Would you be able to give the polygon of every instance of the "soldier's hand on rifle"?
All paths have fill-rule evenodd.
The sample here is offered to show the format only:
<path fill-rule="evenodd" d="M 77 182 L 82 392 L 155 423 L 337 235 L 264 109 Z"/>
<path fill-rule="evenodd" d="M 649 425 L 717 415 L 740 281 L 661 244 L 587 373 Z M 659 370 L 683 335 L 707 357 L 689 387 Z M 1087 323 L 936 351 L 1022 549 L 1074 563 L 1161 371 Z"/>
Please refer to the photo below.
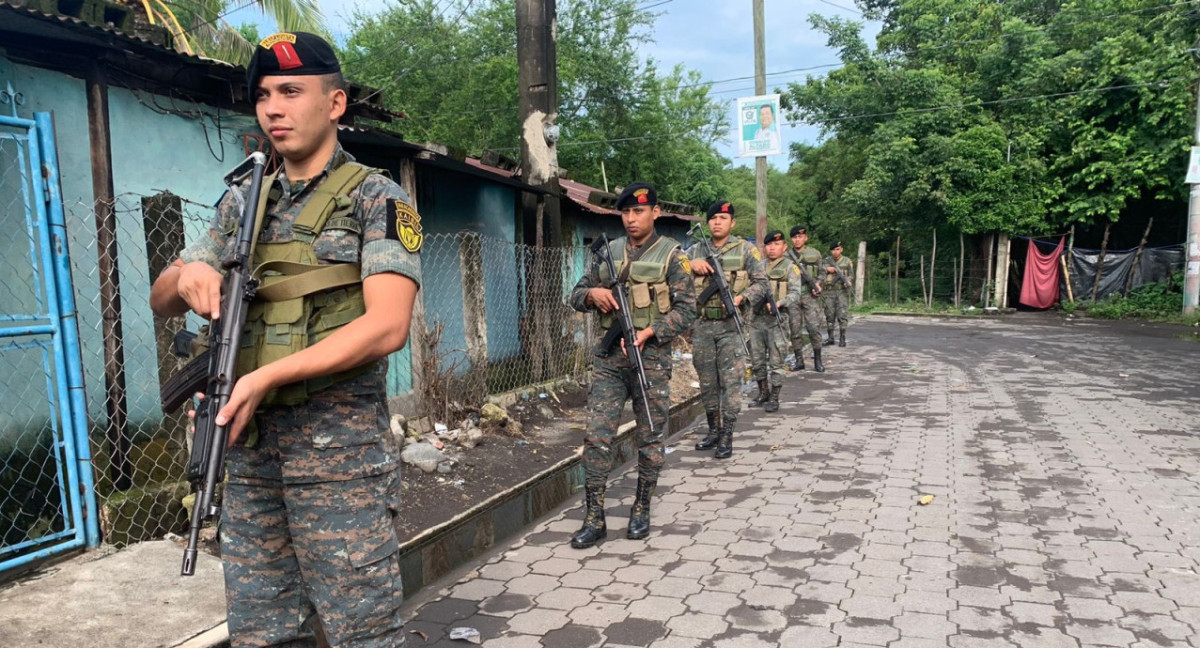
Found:
<path fill-rule="evenodd" d="M 691 260 L 690 264 L 693 274 L 700 275 L 711 275 L 714 271 L 711 265 L 704 260 Z"/>
<path fill-rule="evenodd" d="M 836 274 L 837 272 L 837 268 L 833 266 L 827 266 L 825 271 L 829 274 Z"/>
<path fill-rule="evenodd" d="M 652 328 L 648 327 L 637 332 L 635 338 L 635 345 L 640 350 L 644 350 L 646 342 L 651 338 L 655 336 L 655 332 Z M 621 345 L 622 351 L 627 357 L 628 355 L 626 350 L 624 338 L 621 338 Z"/>
<path fill-rule="evenodd" d="M 218 319 L 220 315 L 221 297 L 221 291 L 223 280 L 222 275 L 206 263 L 202 262 L 193 262 L 180 265 L 177 286 L 178 294 L 196 314 L 209 319 Z"/>
<path fill-rule="evenodd" d="M 744 299 L 743 295 L 737 295 L 733 297 L 733 302 L 736 308 L 740 308 L 742 304 Z"/>
<path fill-rule="evenodd" d="M 235 444 L 261 402 L 273 387 L 264 374 L 263 369 L 258 369 L 238 378 L 234 386 L 227 404 L 216 414 L 215 423 L 220 426 L 228 426 L 228 438 L 227 447 L 231 447 Z"/>
<path fill-rule="evenodd" d="M 601 312 L 606 313 L 620 309 L 618 303 L 613 294 L 611 289 L 599 287 L 594 287 L 589 290 L 587 300 Z"/>
<path fill-rule="evenodd" d="M 819 284 L 817 284 L 814 288 L 812 292 L 814 297 L 819 297 L 822 293 L 823 290 Z"/>

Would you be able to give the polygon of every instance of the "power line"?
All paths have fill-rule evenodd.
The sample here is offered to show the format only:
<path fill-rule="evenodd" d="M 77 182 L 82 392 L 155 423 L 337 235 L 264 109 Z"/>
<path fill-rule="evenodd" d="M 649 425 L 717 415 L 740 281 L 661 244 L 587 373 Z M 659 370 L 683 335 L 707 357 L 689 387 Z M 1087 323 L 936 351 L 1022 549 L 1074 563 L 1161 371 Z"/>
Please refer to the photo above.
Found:
<path fill-rule="evenodd" d="M 829 124 L 852 120 L 924 113 L 1013 103 L 1043 99 L 1050 99 L 1127 89 L 1144 88 L 1148 87 L 1165 88 L 1169 86 L 1172 81 L 1189 80 L 1177 78 L 1148 83 L 1119 85 L 1085 89 L 1074 91 L 1017 97 L 958 104 L 949 104 L 919 108 L 903 109 L 894 111 L 849 115 L 811 123 L 815 124 Z M 811 122 L 786 122 L 785 126 L 794 126 L 809 125 Z"/>
<path fill-rule="evenodd" d="M 863 16 L 864 14 L 860 11 L 854 8 L 847 7 L 830 1 L 831 0 L 818 0 L 818 1 L 828 5 L 848 11 Z"/>

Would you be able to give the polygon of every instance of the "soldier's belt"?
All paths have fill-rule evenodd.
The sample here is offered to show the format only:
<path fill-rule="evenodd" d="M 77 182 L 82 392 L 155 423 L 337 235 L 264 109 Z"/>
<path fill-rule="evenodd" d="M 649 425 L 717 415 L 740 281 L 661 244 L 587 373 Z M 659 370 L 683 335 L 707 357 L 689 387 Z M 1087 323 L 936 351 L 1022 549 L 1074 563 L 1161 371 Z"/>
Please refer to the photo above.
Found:
<path fill-rule="evenodd" d="M 727 318 L 728 316 L 723 306 L 719 306 L 717 307 L 704 307 L 701 309 L 700 316 L 707 320 L 722 320 Z"/>

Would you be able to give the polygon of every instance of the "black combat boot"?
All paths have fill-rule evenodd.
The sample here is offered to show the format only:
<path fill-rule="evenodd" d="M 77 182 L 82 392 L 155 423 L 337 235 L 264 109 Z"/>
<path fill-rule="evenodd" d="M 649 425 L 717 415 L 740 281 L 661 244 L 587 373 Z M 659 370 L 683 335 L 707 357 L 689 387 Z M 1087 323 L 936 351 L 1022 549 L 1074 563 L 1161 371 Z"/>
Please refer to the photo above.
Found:
<path fill-rule="evenodd" d="M 650 501 L 656 486 L 656 482 L 644 479 L 639 474 L 636 496 L 631 510 L 627 534 L 627 538 L 633 540 L 640 540 L 648 537 L 650 524 Z"/>
<path fill-rule="evenodd" d="M 728 418 L 724 420 L 719 436 L 714 457 L 720 459 L 729 458 L 732 454 L 732 438 L 733 428 L 737 420 Z"/>
<path fill-rule="evenodd" d="M 817 372 L 825 372 L 825 367 L 822 361 L 822 350 L 820 346 L 813 346 L 814 364 L 814 370 Z"/>
<path fill-rule="evenodd" d="M 838 347 L 845 347 L 846 343 L 845 330 L 841 329 L 839 332 L 839 338 Z"/>
<path fill-rule="evenodd" d="M 766 380 L 757 380 L 758 394 L 752 401 L 752 406 L 758 407 L 766 403 L 769 398 L 769 391 Z"/>
<path fill-rule="evenodd" d="M 764 411 L 770 413 L 777 411 L 779 408 L 779 394 L 781 390 L 781 385 L 773 385 L 770 390 L 769 400 L 764 405 Z"/>
<path fill-rule="evenodd" d="M 800 371 L 805 369 L 805 365 L 802 353 L 802 347 L 795 351 L 793 362 L 790 367 L 790 371 Z"/>
<path fill-rule="evenodd" d="M 599 541 L 607 538 L 604 509 L 604 487 L 585 486 L 585 517 L 582 528 L 571 537 L 570 543 L 573 548 L 580 549 L 592 547 Z"/>
<path fill-rule="evenodd" d="M 822 346 L 831 346 L 836 343 L 834 341 L 833 329 L 831 326 L 828 330 L 828 334 Z"/>
<path fill-rule="evenodd" d="M 707 450 L 715 446 L 718 440 L 719 434 L 718 421 L 718 411 L 706 411 L 706 415 L 708 423 L 708 431 L 705 437 L 694 445 L 696 450 Z"/>

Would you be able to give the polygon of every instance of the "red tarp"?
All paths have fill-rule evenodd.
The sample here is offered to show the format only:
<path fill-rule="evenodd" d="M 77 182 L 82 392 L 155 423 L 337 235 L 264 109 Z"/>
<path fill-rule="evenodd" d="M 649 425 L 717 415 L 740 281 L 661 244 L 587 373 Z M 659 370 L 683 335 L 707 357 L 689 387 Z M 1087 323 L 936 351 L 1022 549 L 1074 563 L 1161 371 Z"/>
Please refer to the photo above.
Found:
<path fill-rule="evenodd" d="M 1059 301 L 1060 267 L 1060 257 L 1063 251 L 1065 236 L 1050 254 L 1042 254 L 1033 238 L 1029 240 L 1025 269 L 1019 303 L 1035 308 L 1044 309 L 1051 307 Z"/>

